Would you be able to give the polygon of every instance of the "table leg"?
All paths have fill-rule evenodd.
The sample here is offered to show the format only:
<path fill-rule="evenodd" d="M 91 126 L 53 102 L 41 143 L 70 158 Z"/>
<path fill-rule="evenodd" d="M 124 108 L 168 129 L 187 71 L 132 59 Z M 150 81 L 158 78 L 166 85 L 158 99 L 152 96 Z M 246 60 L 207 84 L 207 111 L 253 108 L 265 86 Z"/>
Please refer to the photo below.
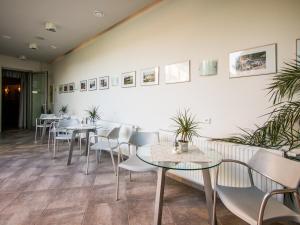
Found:
<path fill-rule="evenodd" d="M 67 165 L 70 165 L 71 164 L 73 149 L 75 142 L 76 133 L 78 132 L 74 131 L 73 131 L 70 145 L 69 152 L 68 160 Z"/>
<path fill-rule="evenodd" d="M 41 143 L 43 143 L 46 132 L 46 125 L 47 125 L 46 121 L 44 121 L 44 125 L 42 131 L 41 139 Z"/>
<path fill-rule="evenodd" d="M 210 173 L 209 169 L 206 169 L 202 170 L 202 171 L 204 183 L 204 186 L 206 201 L 209 217 L 209 224 L 213 225 L 217 225 L 216 224 L 212 224 L 213 208 L 213 193 L 211 181 Z"/>
<path fill-rule="evenodd" d="M 86 144 L 85 148 L 86 146 L 85 151 L 85 156 L 87 156 L 89 143 L 89 135 L 90 131 L 88 131 L 90 130 L 86 131 Z"/>
<path fill-rule="evenodd" d="M 161 225 L 162 217 L 163 204 L 163 200 L 165 181 L 165 177 L 166 169 L 164 168 L 159 167 L 158 169 L 157 176 L 157 185 L 155 202 L 154 217 L 154 225 Z"/>

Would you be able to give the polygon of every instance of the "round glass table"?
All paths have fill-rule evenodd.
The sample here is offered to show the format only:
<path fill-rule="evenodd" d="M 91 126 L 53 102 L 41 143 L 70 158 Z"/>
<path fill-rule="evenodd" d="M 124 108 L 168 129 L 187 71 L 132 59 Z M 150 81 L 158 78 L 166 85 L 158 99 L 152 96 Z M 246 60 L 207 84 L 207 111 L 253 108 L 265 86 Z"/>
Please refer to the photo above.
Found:
<path fill-rule="evenodd" d="M 156 197 L 155 201 L 154 222 L 155 225 L 161 225 L 162 214 L 163 200 L 165 180 L 165 174 L 167 170 L 201 170 L 202 174 L 203 174 L 204 188 L 209 216 L 209 224 L 212 224 L 213 200 L 213 193 L 212 189 L 210 171 L 209 169 L 220 165 L 222 161 L 222 155 L 212 150 L 201 151 L 198 147 L 192 146 L 190 151 L 177 154 L 173 152 L 174 146 L 160 144 L 147 147 L 139 148 L 136 153 L 138 158 L 144 162 L 151 165 L 156 166 L 158 169 Z"/>

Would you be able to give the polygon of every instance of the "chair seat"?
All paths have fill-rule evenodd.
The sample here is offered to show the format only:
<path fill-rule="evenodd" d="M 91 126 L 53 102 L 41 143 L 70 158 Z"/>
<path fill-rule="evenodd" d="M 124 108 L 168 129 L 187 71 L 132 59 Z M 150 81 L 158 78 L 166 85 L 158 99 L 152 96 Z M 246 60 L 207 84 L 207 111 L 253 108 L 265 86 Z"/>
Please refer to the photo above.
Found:
<path fill-rule="evenodd" d="M 116 149 L 119 145 L 117 141 L 109 141 L 111 142 L 105 141 L 100 141 L 91 146 L 90 150 L 101 150 L 110 151 L 112 149 Z"/>
<path fill-rule="evenodd" d="M 146 163 L 139 159 L 136 155 L 132 155 L 126 160 L 120 163 L 119 166 L 121 168 L 136 172 L 142 172 L 153 171 L 157 169 L 157 167 L 151 165 Z"/>
<path fill-rule="evenodd" d="M 41 128 L 42 128 L 46 125 L 40 124 L 38 125 L 35 126 Z M 48 128 L 51 127 L 51 124 L 46 124 L 47 129 Z"/>
<path fill-rule="evenodd" d="M 265 193 L 255 187 L 238 188 L 234 187 L 221 186 L 217 186 L 217 191 L 220 198 L 226 207 L 235 214 L 242 219 L 248 223 L 252 225 L 257 225 L 258 216 L 260 207 Z M 281 218 L 287 220 L 300 220 L 298 214 L 291 210 L 287 207 L 275 199 L 271 197 L 268 202 L 264 214 L 264 221 L 267 222 L 277 221 Z"/>
<path fill-rule="evenodd" d="M 55 139 L 58 140 L 71 140 L 72 136 L 71 134 L 60 134 L 57 136 L 55 136 Z"/>

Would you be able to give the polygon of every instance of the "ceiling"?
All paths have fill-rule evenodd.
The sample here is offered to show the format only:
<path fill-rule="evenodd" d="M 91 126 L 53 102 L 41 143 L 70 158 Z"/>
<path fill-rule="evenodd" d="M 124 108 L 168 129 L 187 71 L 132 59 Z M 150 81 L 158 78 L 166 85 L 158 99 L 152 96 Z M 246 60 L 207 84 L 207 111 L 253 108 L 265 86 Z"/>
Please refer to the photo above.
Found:
<path fill-rule="evenodd" d="M 150 5 L 158 1 L 152 0 L 0 0 L 0 54 L 17 57 L 24 54 L 28 59 L 44 62 L 49 62 L 71 50 L 90 38 Z M 45 23 L 51 21 L 57 26 L 57 32 L 51 32 L 44 29 Z M 38 50 L 33 50 L 28 47 L 31 42 L 38 44 Z M 95 10 L 103 12 L 104 16 L 99 18 L 93 15 Z M 56 49 L 50 48 L 51 45 L 56 46 Z M 12 39 L 8 39 L 2 36 L 8 36 Z M 44 40 L 37 38 L 43 36 Z"/>

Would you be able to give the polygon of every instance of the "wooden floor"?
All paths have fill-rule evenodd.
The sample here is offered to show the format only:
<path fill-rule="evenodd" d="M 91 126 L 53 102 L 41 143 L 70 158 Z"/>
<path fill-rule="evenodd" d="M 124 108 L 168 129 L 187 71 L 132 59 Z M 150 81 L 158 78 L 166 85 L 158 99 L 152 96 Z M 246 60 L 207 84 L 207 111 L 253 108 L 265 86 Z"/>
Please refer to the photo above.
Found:
<path fill-rule="evenodd" d="M 121 172 L 120 201 L 115 201 L 115 178 L 110 158 L 105 154 L 100 164 L 96 164 L 94 155 L 91 156 L 91 172 L 87 177 L 84 173 L 85 157 L 80 155 L 79 150 L 75 150 L 72 166 L 66 166 L 67 156 L 67 143 L 60 149 L 55 160 L 51 159 L 51 155 L 47 149 L 47 145 L 33 144 L 33 138 L 34 134 L 29 131 L 10 131 L 1 135 L 0 140 L 0 225 L 77 225 L 152 225 L 156 182 L 156 173 L 133 173 L 133 182 L 129 182 L 128 173 L 124 171 Z M 163 217 L 163 225 L 174 225 L 207 224 L 208 215 L 206 208 L 204 193 L 167 178 L 165 191 Z M 226 210 L 222 204 L 218 202 L 218 220 L 220 225 L 239 225 L 246 224 Z"/>

